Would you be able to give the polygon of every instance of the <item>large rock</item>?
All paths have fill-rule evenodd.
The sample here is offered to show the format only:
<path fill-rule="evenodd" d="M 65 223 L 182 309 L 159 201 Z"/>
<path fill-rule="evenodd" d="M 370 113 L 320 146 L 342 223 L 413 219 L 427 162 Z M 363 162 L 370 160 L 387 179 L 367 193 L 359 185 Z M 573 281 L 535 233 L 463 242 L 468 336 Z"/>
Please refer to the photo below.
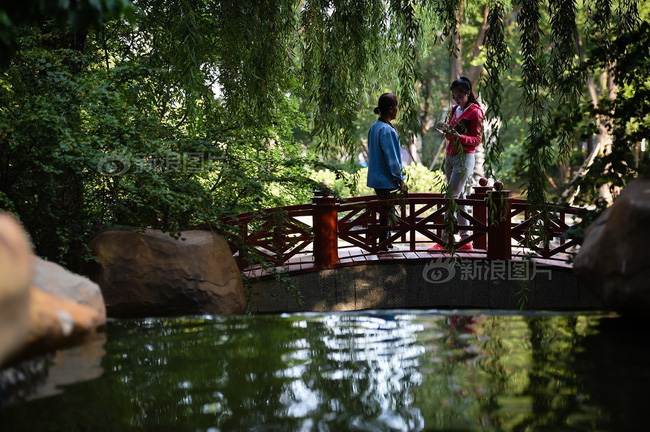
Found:
<path fill-rule="evenodd" d="M 45 261 L 33 255 L 25 233 L 11 216 L 0 214 L 0 365 L 13 360 L 74 344 L 95 333 L 106 321 L 106 313 L 100 289 L 97 285 L 83 277 L 73 274 L 57 264 Z"/>
<path fill-rule="evenodd" d="M 123 231 L 104 231 L 97 236 L 88 244 L 100 263 L 90 269 L 90 277 L 99 284 L 103 292 L 109 316 L 122 317 L 166 316 L 194 314 L 237 314 L 245 312 L 246 300 L 242 278 L 228 245 L 223 237 L 208 231 L 183 231 L 179 240 L 157 230 L 146 230 L 145 232 Z"/>
<path fill-rule="evenodd" d="M 32 270 L 32 255 L 26 235 L 14 218 L 7 214 L 0 213 L 0 366 L 11 355 L 24 345 L 29 329 L 29 286 Z"/>
<path fill-rule="evenodd" d="M 574 263 L 574 269 L 580 278 L 594 294 L 605 306 L 628 316 L 650 316 L 650 256 L 646 249 L 650 243 L 650 179 L 641 179 L 629 183 L 611 207 L 604 212 L 586 231 L 585 239 Z"/>
<path fill-rule="evenodd" d="M 88 307 L 96 313 L 99 325 L 106 323 L 106 308 L 100 287 L 89 279 L 73 273 L 55 263 L 44 260 L 38 257 L 33 257 L 33 263 L 34 273 L 32 279 L 32 284 L 44 292 L 58 299 L 66 301 L 73 301 L 78 304 Z"/>
<path fill-rule="evenodd" d="M 22 348 L 23 354 L 34 354 L 75 344 L 95 334 L 95 330 L 104 324 L 106 319 L 104 312 L 71 299 L 54 296 L 36 287 L 30 287 L 30 303 L 29 314 L 31 323 L 26 345 Z"/>
<path fill-rule="evenodd" d="M 31 280 L 29 313 L 30 319 L 30 330 L 25 345 L 22 350 L 24 356 L 75 344 L 94 335 L 97 329 L 106 323 L 106 309 L 99 286 L 86 278 L 73 273 L 59 265 L 34 256 L 33 261 L 34 272 Z"/>

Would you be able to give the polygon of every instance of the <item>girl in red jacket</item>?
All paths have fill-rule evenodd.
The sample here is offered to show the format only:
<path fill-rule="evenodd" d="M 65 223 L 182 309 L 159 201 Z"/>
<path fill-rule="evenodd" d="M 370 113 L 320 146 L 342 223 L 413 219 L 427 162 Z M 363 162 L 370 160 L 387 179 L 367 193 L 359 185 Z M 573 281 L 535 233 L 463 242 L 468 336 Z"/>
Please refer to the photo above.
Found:
<path fill-rule="evenodd" d="M 453 82 L 450 87 L 452 98 L 456 104 L 452 107 L 449 122 L 443 132 L 448 141 L 445 159 L 443 166 L 451 195 L 454 199 L 465 198 L 465 187 L 468 179 L 474 170 L 475 160 L 474 150 L 482 143 L 482 122 L 484 114 L 473 93 L 470 80 L 463 76 Z M 458 224 L 461 228 L 460 233 L 461 241 L 470 236 L 469 231 L 461 229 L 463 225 L 468 225 L 465 217 L 458 215 Z M 473 250 L 472 242 L 459 246 L 458 250 Z M 443 246 L 437 244 L 428 250 L 444 250 Z M 467 206 L 462 206 L 461 210 L 468 212 Z"/>

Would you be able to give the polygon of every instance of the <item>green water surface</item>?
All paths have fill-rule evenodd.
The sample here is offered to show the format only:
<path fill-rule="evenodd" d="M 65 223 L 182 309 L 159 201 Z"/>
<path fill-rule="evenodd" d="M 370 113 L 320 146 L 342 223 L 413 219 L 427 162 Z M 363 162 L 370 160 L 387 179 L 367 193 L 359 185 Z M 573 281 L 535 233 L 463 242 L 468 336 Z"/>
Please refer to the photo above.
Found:
<path fill-rule="evenodd" d="M 300 314 L 275 316 L 199 317 L 110 321 L 102 338 L 81 348 L 59 352 L 51 361 L 45 377 L 26 400 L 7 402 L 0 412 L 0 431 L 395 431 L 472 430 L 536 431 L 646 430 L 650 384 L 650 348 L 646 331 L 608 314 L 567 314 L 455 313 L 407 311 L 372 311 L 357 313 Z"/>

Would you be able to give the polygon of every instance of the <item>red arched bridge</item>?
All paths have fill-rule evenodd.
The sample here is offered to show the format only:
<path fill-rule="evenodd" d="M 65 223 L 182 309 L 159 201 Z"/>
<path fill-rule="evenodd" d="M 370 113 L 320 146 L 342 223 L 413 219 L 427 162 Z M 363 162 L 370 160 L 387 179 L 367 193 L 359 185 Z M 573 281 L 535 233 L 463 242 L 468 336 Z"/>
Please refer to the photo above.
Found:
<path fill-rule="evenodd" d="M 427 259 L 447 253 L 443 251 L 430 252 L 426 249 L 437 243 L 449 247 L 445 242 L 445 214 L 449 208 L 449 200 L 441 193 L 412 193 L 408 197 L 381 201 L 373 195 L 349 198 L 344 200 L 316 191 L 311 203 L 270 209 L 225 218 L 224 222 L 238 226 L 238 237 L 231 244 L 240 268 L 259 275 L 261 270 L 254 271 L 262 260 L 293 272 L 320 269 L 384 259 Z M 566 237 L 567 230 L 579 221 L 579 208 L 549 204 L 543 209 L 537 209 L 525 200 L 510 197 L 510 190 L 495 191 L 489 186 L 477 186 L 469 197 L 455 201 L 459 208 L 467 206 L 468 212 L 458 210 L 467 220 L 469 224 L 462 227 L 471 233 L 470 237 L 453 245 L 457 248 L 468 242 L 473 242 L 474 250 L 470 252 L 455 252 L 462 257 L 509 260 L 527 257 L 566 266 L 567 259 L 577 246 L 576 241 Z M 383 214 L 391 219 L 391 226 L 380 226 L 379 219 Z M 391 231 L 386 241 L 380 241 L 381 233 Z M 395 206 L 396 214 L 389 217 L 389 206 Z M 391 242 L 395 248 L 385 252 L 381 251 Z M 529 234 L 533 225 L 537 228 L 535 237 Z"/>

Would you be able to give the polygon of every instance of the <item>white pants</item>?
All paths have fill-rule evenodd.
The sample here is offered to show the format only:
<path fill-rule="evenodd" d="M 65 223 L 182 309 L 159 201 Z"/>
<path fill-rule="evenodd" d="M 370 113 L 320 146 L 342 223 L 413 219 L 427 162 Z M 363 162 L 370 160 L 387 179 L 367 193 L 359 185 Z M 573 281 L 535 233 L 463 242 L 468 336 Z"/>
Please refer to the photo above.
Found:
<path fill-rule="evenodd" d="M 449 186 L 451 197 L 455 199 L 462 199 L 466 198 L 465 189 L 468 180 L 474 169 L 475 161 L 475 157 L 474 153 L 464 153 L 456 155 L 446 155 L 444 163 L 444 170 L 447 182 Z M 459 227 L 468 225 L 467 219 L 461 215 L 458 215 L 457 222 Z M 460 230 L 459 233 L 462 240 L 470 236 L 469 230 Z M 469 208 L 468 206 L 461 206 L 460 209 L 467 213 Z"/>

